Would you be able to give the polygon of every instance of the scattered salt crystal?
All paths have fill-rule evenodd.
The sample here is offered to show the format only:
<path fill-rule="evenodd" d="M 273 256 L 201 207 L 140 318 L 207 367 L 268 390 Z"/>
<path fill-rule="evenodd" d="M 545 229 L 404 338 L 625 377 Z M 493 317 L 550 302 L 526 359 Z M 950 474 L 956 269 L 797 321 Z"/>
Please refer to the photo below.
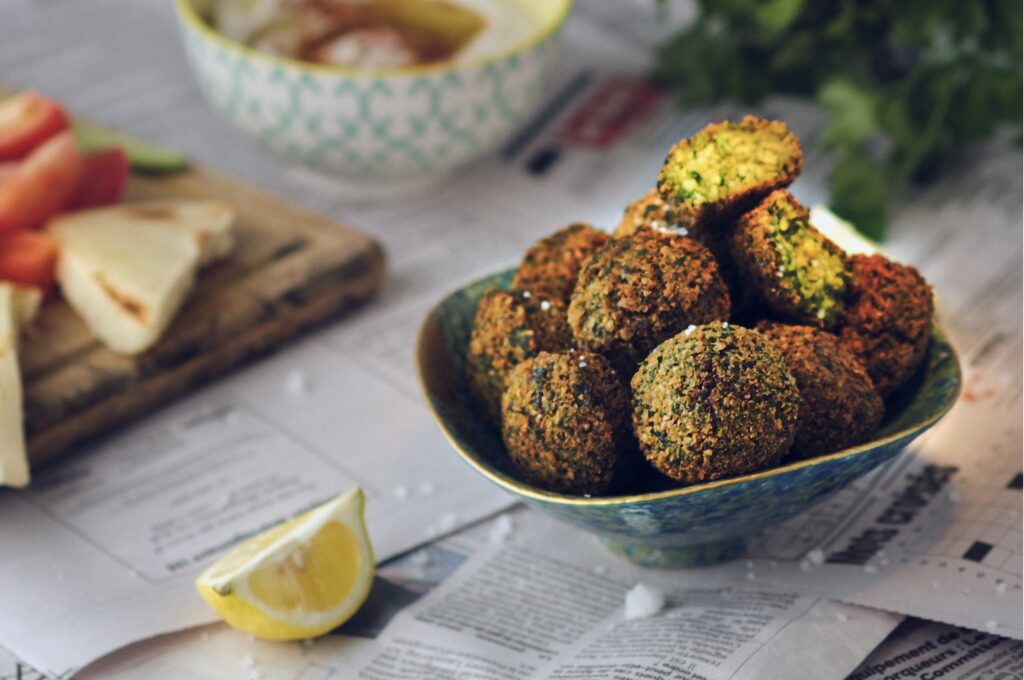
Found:
<path fill-rule="evenodd" d="M 514 525 L 511 518 L 504 513 L 495 520 L 490 529 L 488 538 L 490 543 L 495 544 L 503 543 L 512 533 L 514 529 Z"/>
<path fill-rule="evenodd" d="M 688 336 L 689 335 L 697 328 L 696 325 L 691 324 L 684 330 L 684 334 Z"/>
<path fill-rule="evenodd" d="M 999 623 L 994 620 L 989 620 L 985 622 L 985 627 L 989 632 L 993 632 L 999 628 Z"/>
<path fill-rule="evenodd" d="M 848 615 L 842 612 L 838 612 L 834 615 L 836 619 L 841 622 L 845 622 L 849 620 L 849 619 Z"/>
<path fill-rule="evenodd" d="M 869 574 L 873 574 L 877 573 L 877 569 L 878 568 L 873 565 L 869 564 L 864 566 L 864 572 Z"/>
<path fill-rule="evenodd" d="M 285 388 L 288 395 L 294 397 L 300 396 L 309 392 L 310 388 L 310 382 L 305 373 L 296 369 L 292 369 L 287 375 L 285 381 Z"/>
<path fill-rule="evenodd" d="M 810 570 L 812 566 L 809 560 L 803 558 L 799 565 L 800 570 L 806 572 Z"/>
<path fill-rule="evenodd" d="M 746 579 L 750 581 L 754 581 L 756 580 L 756 576 L 754 572 L 748 572 L 746 575 Z"/>
<path fill-rule="evenodd" d="M 825 563 L 825 552 L 820 548 L 814 548 L 806 554 L 806 558 L 814 565 L 819 566 Z"/>
<path fill-rule="evenodd" d="M 581 359 L 578 363 L 578 367 L 581 368 L 585 368 L 588 366 L 587 365 L 586 361 Z"/>
<path fill-rule="evenodd" d="M 528 291 L 523 291 L 522 293 L 522 297 L 526 299 L 532 298 L 532 294 Z"/>
<path fill-rule="evenodd" d="M 404 484 L 399 484 L 394 487 L 393 492 L 394 497 L 398 500 L 402 501 L 406 500 L 409 496 L 409 488 Z"/>
<path fill-rule="evenodd" d="M 541 310 L 544 311 L 548 311 L 551 307 L 551 303 L 547 300 L 542 300 L 539 305 Z"/>
<path fill-rule="evenodd" d="M 1007 592 L 1007 584 L 1004 582 L 1000 582 L 995 585 L 995 590 L 999 593 L 1003 593 Z"/>
<path fill-rule="evenodd" d="M 677 229 L 677 233 L 682 236 L 687 236 L 689 233 L 688 229 L 684 227 L 678 227 Z"/>
<path fill-rule="evenodd" d="M 247 654 L 241 658 L 241 663 L 244 667 L 251 668 L 255 665 L 255 660 L 251 655 Z"/>
<path fill-rule="evenodd" d="M 445 533 L 454 529 L 458 522 L 459 518 L 457 514 L 453 513 L 446 513 L 439 519 L 439 527 L 440 531 Z"/>
<path fill-rule="evenodd" d="M 607 565 L 603 564 L 598 564 L 593 567 L 593 572 L 598 575 L 603 575 L 607 573 L 608 569 Z"/>
<path fill-rule="evenodd" d="M 423 495 L 432 495 L 435 491 L 436 487 L 432 482 L 428 481 L 421 481 L 418 485 L 419 492 Z"/>
<path fill-rule="evenodd" d="M 423 567 L 428 565 L 431 561 L 431 557 L 429 551 L 424 549 L 411 554 L 409 559 L 411 564 L 418 567 Z"/>
<path fill-rule="evenodd" d="M 665 607 L 665 596 L 661 591 L 638 582 L 631 590 L 626 593 L 625 598 L 624 618 L 628 621 L 650 617 L 660 612 Z"/>
<path fill-rule="evenodd" d="M 722 329 L 726 329 L 726 331 L 729 327 L 729 323 L 727 322 L 722 322 Z"/>

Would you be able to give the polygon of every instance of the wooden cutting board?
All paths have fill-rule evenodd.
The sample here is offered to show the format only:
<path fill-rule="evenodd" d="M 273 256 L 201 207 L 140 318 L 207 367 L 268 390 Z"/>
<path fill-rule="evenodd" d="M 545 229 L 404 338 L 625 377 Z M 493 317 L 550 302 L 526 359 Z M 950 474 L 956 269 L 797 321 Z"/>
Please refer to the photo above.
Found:
<path fill-rule="evenodd" d="M 382 281 L 385 269 L 382 248 L 369 237 L 301 209 L 267 193 L 201 169 L 159 177 L 132 176 L 128 200 L 150 198 L 223 198 L 236 209 L 236 247 L 231 257 L 201 272 L 196 286 L 160 342 L 140 357 L 123 357 L 104 348 L 64 300 L 49 300 L 21 345 L 27 437 L 31 463 L 36 464 L 60 454 L 93 437 L 139 417 L 220 374 L 276 348 L 310 328 L 334 318 L 372 294 Z"/>

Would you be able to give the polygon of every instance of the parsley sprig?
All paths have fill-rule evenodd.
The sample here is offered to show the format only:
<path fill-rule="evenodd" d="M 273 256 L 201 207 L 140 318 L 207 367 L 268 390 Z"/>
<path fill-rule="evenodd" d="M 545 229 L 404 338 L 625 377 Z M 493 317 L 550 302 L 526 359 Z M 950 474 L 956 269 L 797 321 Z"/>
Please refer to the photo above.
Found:
<path fill-rule="evenodd" d="M 913 182 L 926 182 L 953 163 L 966 146 L 989 137 L 1001 128 L 1016 129 L 1015 143 L 1019 144 L 1022 115 L 1022 3 L 1018 0 L 697 0 L 701 10 L 698 20 L 659 48 L 654 76 L 657 80 L 678 87 L 684 102 L 694 104 L 730 100 L 749 105 L 774 92 L 814 98 L 829 114 L 819 140 L 834 156 L 830 188 L 831 208 L 877 239 L 884 234 L 886 206 Z"/>

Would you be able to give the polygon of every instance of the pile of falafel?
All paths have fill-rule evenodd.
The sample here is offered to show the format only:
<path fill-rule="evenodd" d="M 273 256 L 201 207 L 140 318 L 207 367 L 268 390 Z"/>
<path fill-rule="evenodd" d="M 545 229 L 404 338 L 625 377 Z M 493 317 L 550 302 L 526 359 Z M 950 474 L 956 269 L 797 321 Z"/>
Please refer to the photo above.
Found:
<path fill-rule="evenodd" d="M 718 122 L 677 143 L 669 152 L 655 187 L 627 207 L 622 220 L 612 235 L 579 222 L 537 242 L 526 253 L 509 290 L 492 288 L 481 297 L 468 350 L 468 371 L 472 395 L 501 431 L 508 454 L 525 481 L 562 494 L 592 495 L 662 489 L 752 473 L 787 461 L 831 453 L 867 441 L 883 421 L 885 402 L 913 377 L 926 357 L 934 308 L 931 288 L 915 269 L 878 255 L 848 255 L 810 224 L 808 211 L 786 190 L 803 168 L 801 143 L 784 123 L 749 116 L 738 122 Z"/>

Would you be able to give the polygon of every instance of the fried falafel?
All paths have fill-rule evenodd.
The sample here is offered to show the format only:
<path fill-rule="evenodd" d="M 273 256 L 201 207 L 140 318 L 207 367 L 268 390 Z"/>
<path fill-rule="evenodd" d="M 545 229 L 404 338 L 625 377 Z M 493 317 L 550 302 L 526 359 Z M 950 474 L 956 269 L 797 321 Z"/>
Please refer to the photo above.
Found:
<path fill-rule="evenodd" d="M 569 306 L 569 324 L 579 348 L 606 355 L 623 375 L 630 375 L 641 360 L 659 343 L 690 325 L 728 319 L 730 308 L 729 294 L 712 253 L 705 247 L 690 238 L 645 229 L 624 238 L 613 239 L 600 249 L 584 264 Z"/>
<path fill-rule="evenodd" d="M 528 291 L 491 288 L 484 293 L 479 302 L 470 340 L 467 363 L 471 389 L 493 421 L 498 422 L 500 418 L 500 403 L 508 374 L 518 363 L 535 356 L 541 351 L 563 351 L 573 346 L 572 336 L 567 324 L 565 306 L 559 301 L 539 298 Z"/>
<path fill-rule="evenodd" d="M 790 455 L 799 459 L 833 452 L 867 441 L 880 425 L 884 412 L 883 402 L 860 360 L 852 351 L 842 345 L 835 335 L 814 327 L 768 323 L 759 324 L 757 329 L 780 349 L 788 368 L 796 381 L 801 399 L 796 431 Z"/>
<path fill-rule="evenodd" d="M 660 344 L 644 361 L 631 380 L 633 428 L 643 454 L 652 465 L 669 477 L 691 483 L 710 481 L 760 470 L 776 464 L 789 450 L 796 431 L 800 398 L 795 380 L 788 369 L 779 349 L 756 331 L 725 323 L 712 323 L 689 329 Z"/>
<path fill-rule="evenodd" d="M 916 268 L 894 262 L 880 255 L 854 255 L 849 257 L 850 289 L 847 305 L 838 332 L 841 342 L 860 358 L 880 394 L 887 399 L 914 375 L 926 356 L 934 311 L 932 289 Z"/>
<path fill-rule="evenodd" d="M 747 115 L 738 123 L 727 121 L 710 124 L 693 136 L 682 140 L 670 149 L 656 184 L 660 194 L 674 210 L 679 223 L 689 228 L 725 223 L 739 216 L 772 191 L 789 185 L 802 171 L 803 155 L 799 140 L 782 121 L 771 121 Z"/>
<path fill-rule="evenodd" d="M 809 212 L 787 190 L 777 190 L 769 195 L 751 211 L 738 220 L 731 233 L 731 250 L 733 259 L 751 290 L 775 313 L 786 320 L 829 328 L 834 327 L 842 311 L 847 285 L 846 257 L 842 250 L 809 223 Z"/>
<path fill-rule="evenodd" d="M 629 204 L 626 208 L 622 219 L 613 232 L 613 238 L 621 238 L 647 228 L 670 233 L 677 233 L 684 236 L 688 234 L 688 229 L 679 225 L 675 212 L 669 204 L 661 195 L 655 187 Z"/>
<path fill-rule="evenodd" d="M 576 283 L 582 263 L 587 259 L 610 238 L 608 234 L 585 223 L 574 223 L 534 243 L 526 252 L 513 280 L 513 287 L 529 291 L 537 296 L 559 301 L 567 306 Z"/>
<path fill-rule="evenodd" d="M 624 384 L 607 360 L 593 353 L 570 351 L 560 354 L 544 352 L 519 364 L 510 373 L 502 401 L 502 434 L 510 459 L 528 482 L 556 492 L 587 495 L 600 493 L 607 489 L 621 463 L 621 456 L 629 436 L 629 395 Z"/>

